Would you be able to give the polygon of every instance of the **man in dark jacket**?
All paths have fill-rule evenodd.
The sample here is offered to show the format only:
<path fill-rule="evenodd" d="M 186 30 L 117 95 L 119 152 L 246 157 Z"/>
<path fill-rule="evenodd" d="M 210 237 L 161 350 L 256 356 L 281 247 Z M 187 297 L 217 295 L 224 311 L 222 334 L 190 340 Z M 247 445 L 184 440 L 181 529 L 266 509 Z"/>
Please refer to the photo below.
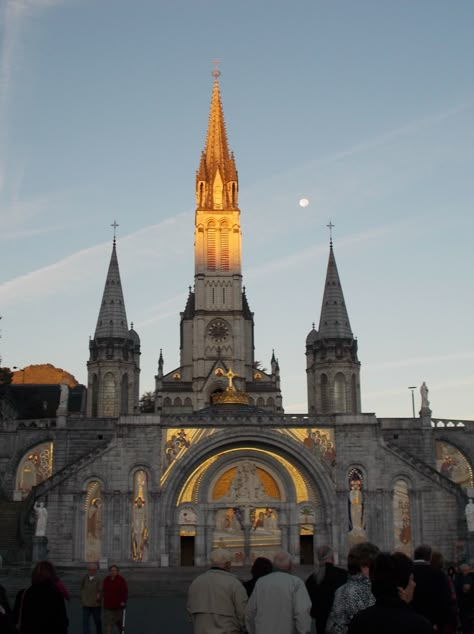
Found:
<path fill-rule="evenodd" d="M 441 569 L 434 569 L 431 565 L 431 558 L 432 550 L 430 546 L 426 545 L 419 545 L 414 552 L 414 580 L 416 584 L 412 603 L 412 607 L 420 614 L 429 620 L 432 626 L 436 626 L 437 630 L 440 634 L 444 632 L 446 626 L 451 620 L 451 594 L 446 576 Z"/>
<path fill-rule="evenodd" d="M 335 591 L 347 581 L 347 571 L 334 565 L 334 554 L 332 549 L 328 546 L 320 546 L 317 551 L 317 560 L 318 564 L 317 569 L 306 579 L 306 586 L 312 602 L 311 615 L 315 620 L 317 633 L 325 633 L 326 623 L 333 603 Z"/>
<path fill-rule="evenodd" d="M 112 565 L 108 568 L 110 573 L 105 579 L 103 585 L 104 613 L 104 621 L 106 634 L 112 634 L 114 624 L 120 633 L 122 630 L 122 626 L 123 612 L 126 606 L 128 594 L 128 589 L 126 581 L 119 573 L 119 569 L 117 565 Z"/>

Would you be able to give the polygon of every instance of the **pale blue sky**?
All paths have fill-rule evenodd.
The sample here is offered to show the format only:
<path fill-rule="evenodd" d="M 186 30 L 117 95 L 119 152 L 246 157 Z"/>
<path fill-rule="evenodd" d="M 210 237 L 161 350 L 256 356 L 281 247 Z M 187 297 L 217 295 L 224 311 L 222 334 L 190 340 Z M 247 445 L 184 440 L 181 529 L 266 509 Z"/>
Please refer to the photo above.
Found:
<path fill-rule="evenodd" d="M 427 382 L 434 416 L 474 419 L 473 253 L 474 219 L 474 3 L 470 0 L 329 1 L 207 0 L 0 0 L 0 304 L 3 365 L 14 366 L 50 362 L 71 372 L 85 383 L 89 335 L 93 336 L 112 244 L 111 222 L 118 221 L 118 254 L 128 316 L 142 339 L 141 392 L 153 389 L 159 351 L 163 347 L 166 372 L 179 364 L 179 314 L 193 279 L 194 179 L 205 139 L 212 86 L 212 59 L 220 59 L 220 85 L 229 140 L 239 171 L 244 280 L 256 324 L 256 357 L 268 367 L 273 347 L 280 362 L 285 411 L 306 411 L 305 339 L 313 321 L 318 323 L 328 254 L 328 220 L 333 221 L 335 253 L 354 335 L 358 336 L 363 410 L 382 416 L 411 416 L 410 386 Z M 297 206 L 302 196 L 311 200 L 307 209 Z"/>

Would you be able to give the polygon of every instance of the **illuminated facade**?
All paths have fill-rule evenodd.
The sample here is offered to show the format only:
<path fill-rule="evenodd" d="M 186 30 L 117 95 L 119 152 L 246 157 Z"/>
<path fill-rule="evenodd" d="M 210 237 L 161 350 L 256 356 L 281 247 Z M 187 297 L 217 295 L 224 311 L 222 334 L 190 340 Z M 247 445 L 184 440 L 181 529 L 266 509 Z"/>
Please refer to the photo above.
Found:
<path fill-rule="evenodd" d="M 464 515 L 467 490 L 473 487 L 474 434 L 472 421 L 435 421 L 425 401 L 418 418 L 389 419 L 361 412 L 360 362 L 331 242 L 319 326 L 306 337 L 306 377 L 308 392 L 308 414 L 284 414 L 280 386 L 280 367 L 273 353 L 268 373 L 257 366 L 254 357 L 254 321 L 243 288 L 238 177 L 234 157 L 229 150 L 216 70 L 206 142 L 196 175 L 195 254 L 194 284 L 180 319 L 180 366 L 166 373 L 160 352 L 153 414 L 139 413 L 140 338 L 127 322 L 115 238 L 95 334 L 89 345 L 87 405 L 80 414 L 68 409 L 68 390 L 64 385 L 58 395 L 56 417 L 18 421 L 7 407 L 2 408 L 0 436 L 0 474 L 4 505 L 13 505 L 18 514 L 19 550 L 32 542 L 29 514 L 36 500 L 45 502 L 49 516 L 47 536 L 50 556 L 57 564 L 83 566 L 84 561 L 101 559 L 133 565 L 205 565 L 213 547 L 221 545 L 233 550 L 235 565 L 249 564 L 259 555 L 269 556 L 283 547 L 299 562 L 312 564 L 316 547 L 329 543 L 343 562 L 350 545 L 368 539 L 387 551 L 396 548 L 411 554 L 416 543 L 427 542 L 441 549 L 448 560 L 460 559 L 470 548 Z M 11 552 L 0 552 L 8 561 Z"/>

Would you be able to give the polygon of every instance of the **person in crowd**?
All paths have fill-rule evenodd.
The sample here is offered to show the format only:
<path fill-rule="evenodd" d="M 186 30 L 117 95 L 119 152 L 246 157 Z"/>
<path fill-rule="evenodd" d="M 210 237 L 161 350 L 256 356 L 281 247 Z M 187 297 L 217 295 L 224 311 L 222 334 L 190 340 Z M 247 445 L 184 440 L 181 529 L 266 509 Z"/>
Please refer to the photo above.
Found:
<path fill-rule="evenodd" d="M 80 602 L 82 607 L 83 627 L 83 634 L 90 634 L 90 620 L 93 619 L 95 627 L 96 634 L 102 634 L 101 608 L 102 592 L 102 581 L 97 572 L 97 567 L 95 563 L 89 563 L 87 566 L 87 572 L 82 578 L 80 586 Z"/>
<path fill-rule="evenodd" d="M 109 568 L 109 575 L 104 579 L 103 588 L 104 612 L 104 621 L 106 634 L 112 634 L 114 624 L 120 633 L 122 630 L 122 623 L 128 596 L 128 588 L 124 577 L 119 574 L 119 569 L 117 565 L 111 565 Z"/>
<path fill-rule="evenodd" d="M 32 573 L 31 585 L 18 593 L 15 601 L 14 618 L 18 631 L 22 634 L 67 634 L 68 626 L 68 619 L 63 595 L 56 585 L 57 576 L 56 571 L 52 563 L 48 561 L 40 561 L 35 566 Z"/>
<path fill-rule="evenodd" d="M 331 611 L 326 626 L 326 634 L 346 634 L 350 622 L 357 613 L 375 604 L 375 598 L 372 593 L 369 575 L 372 564 L 379 551 L 378 547 L 368 542 L 363 542 L 355 545 L 350 549 L 347 560 L 349 577 L 346 583 L 337 589 Z"/>
<path fill-rule="evenodd" d="M 0 632 L 3 634 L 12 634 L 17 631 L 14 625 L 13 615 L 8 599 L 5 588 L 0 584 Z"/>
<path fill-rule="evenodd" d="M 219 548 L 212 551 L 210 557 L 211 567 L 193 580 L 188 591 L 186 609 L 192 621 L 194 634 L 239 634 L 245 631 L 245 610 L 248 599 L 246 590 L 240 580 L 230 572 L 232 561 L 232 553 L 224 548 Z"/>
<path fill-rule="evenodd" d="M 426 617 L 437 630 L 438 634 L 444 634 L 446 626 L 452 621 L 452 610 L 451 606 L 452 602 L 447 577 L 441 570 L 433 568 L 431 564 L 432 548 L 427 545 L 423 544 L 416 547 L 414 553 L 414 579 L 416 584 L 412 604 L 413 608 L 420 614 Z"/>
<path fill-rule="evenodd" d="M 433 634 L 432 624 L 424 617 L 412 610 L 409 605 L 412 600 L 415 587 L 414 576 L 414 566 L 412 560 L 403 553 L 398 552 L 393 554 L 385 553 L 379 553 L 373 563 L 370 574 L 372 591 L 376 601 L 374 605 L 357 613 L 351 621 L 348 628 L 348 634 L 418 634 Z"/>
<path fill-rule="evenodd" d="M 445 634 L 456 634 L 459 624 L 459 617 L 456 592 L 453 580 L 444 569 L 444 559 L 442 553 L 433 549 L 431 559 L 431 566 L 437 570 L 441 570 L 446 577 L 448 583 L 450 595 L 450 609 L 451 615 L 449 620 L 445 626 Z"/>
<path fill-rule="evenodd" d="M 254 562 L 251 569 L 252 578 L 244 582 L 243 583 L 249 597 L 251 596 L 253 590 L 257 580 L 261 577 L 266 575 L 273 571 L 273 567 L 272 563 L 268 558 L 264 557 L 257 557 Z"/>
<path fill-rule="evenodd" d="M 306 580 L 306 586 L 312 603 L 311 616 L 315 619 L 316 631 L 324 634 L 329 614 L 333 603 L 336 590 L 347 581 L 347 571 L 334 565 L 334 554 L 332 549 L 328 546 L 320 546 L 317 551 L 317 566 L 315 570 Z"/>
<path fill-rule="evenodd" d="M 292 562 L 290 554 L 282 551 L 276 554 L 273 560 L 273 572 L 261 577 L 256 583 L 248 603 L 246 613 L 246 626 L 249 634 L 272 634 L 278 632 L 292 634 L 307 634 L 311 629 L 311 601 L 303 581 L 298 577 L 291 574 Z"/>
<path fill-rule="evenodd" d="M 459 615 L 461 626 L 461 630 L 463 634 L 473 634 L 474 630 L 474 576 L 471 567 L 465 563 L 459 567 L 459 573 L 456 577 L 456 581 L 455 586 L 459 610 Z"/>

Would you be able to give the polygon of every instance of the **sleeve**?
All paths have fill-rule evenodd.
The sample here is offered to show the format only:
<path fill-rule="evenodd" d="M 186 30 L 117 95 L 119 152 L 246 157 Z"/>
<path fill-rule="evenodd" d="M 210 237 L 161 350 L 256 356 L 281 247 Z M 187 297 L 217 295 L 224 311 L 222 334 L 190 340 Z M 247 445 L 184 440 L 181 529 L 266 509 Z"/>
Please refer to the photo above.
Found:
<path fill-rule="evenodd" d="M 311 609 L 311 600 L 305 585 L 300 579 L 295 589 L 294 598 L 294 618 L 296 630 L 298 634 L 308 634 L 311 630 L 311 617 L 310 613 Z"/>
<path fill-rule="evenodd" d="M 254 590 L 248 600 L 245 616 L 245 622 L 248 634 L 255 634 L 255 621 L 256 611 L 257 603 L 256 605 L 257 586 L 255 586 Z"/>
<path fill-rule="evenodd" d="M 346 622 L 346 617 L 344 609 L 344 603 L 340 587 L 336 592 L 333 604 L 328 619 L 326 627 L 326 634 L 343 634 L 347 631 Z"/>

